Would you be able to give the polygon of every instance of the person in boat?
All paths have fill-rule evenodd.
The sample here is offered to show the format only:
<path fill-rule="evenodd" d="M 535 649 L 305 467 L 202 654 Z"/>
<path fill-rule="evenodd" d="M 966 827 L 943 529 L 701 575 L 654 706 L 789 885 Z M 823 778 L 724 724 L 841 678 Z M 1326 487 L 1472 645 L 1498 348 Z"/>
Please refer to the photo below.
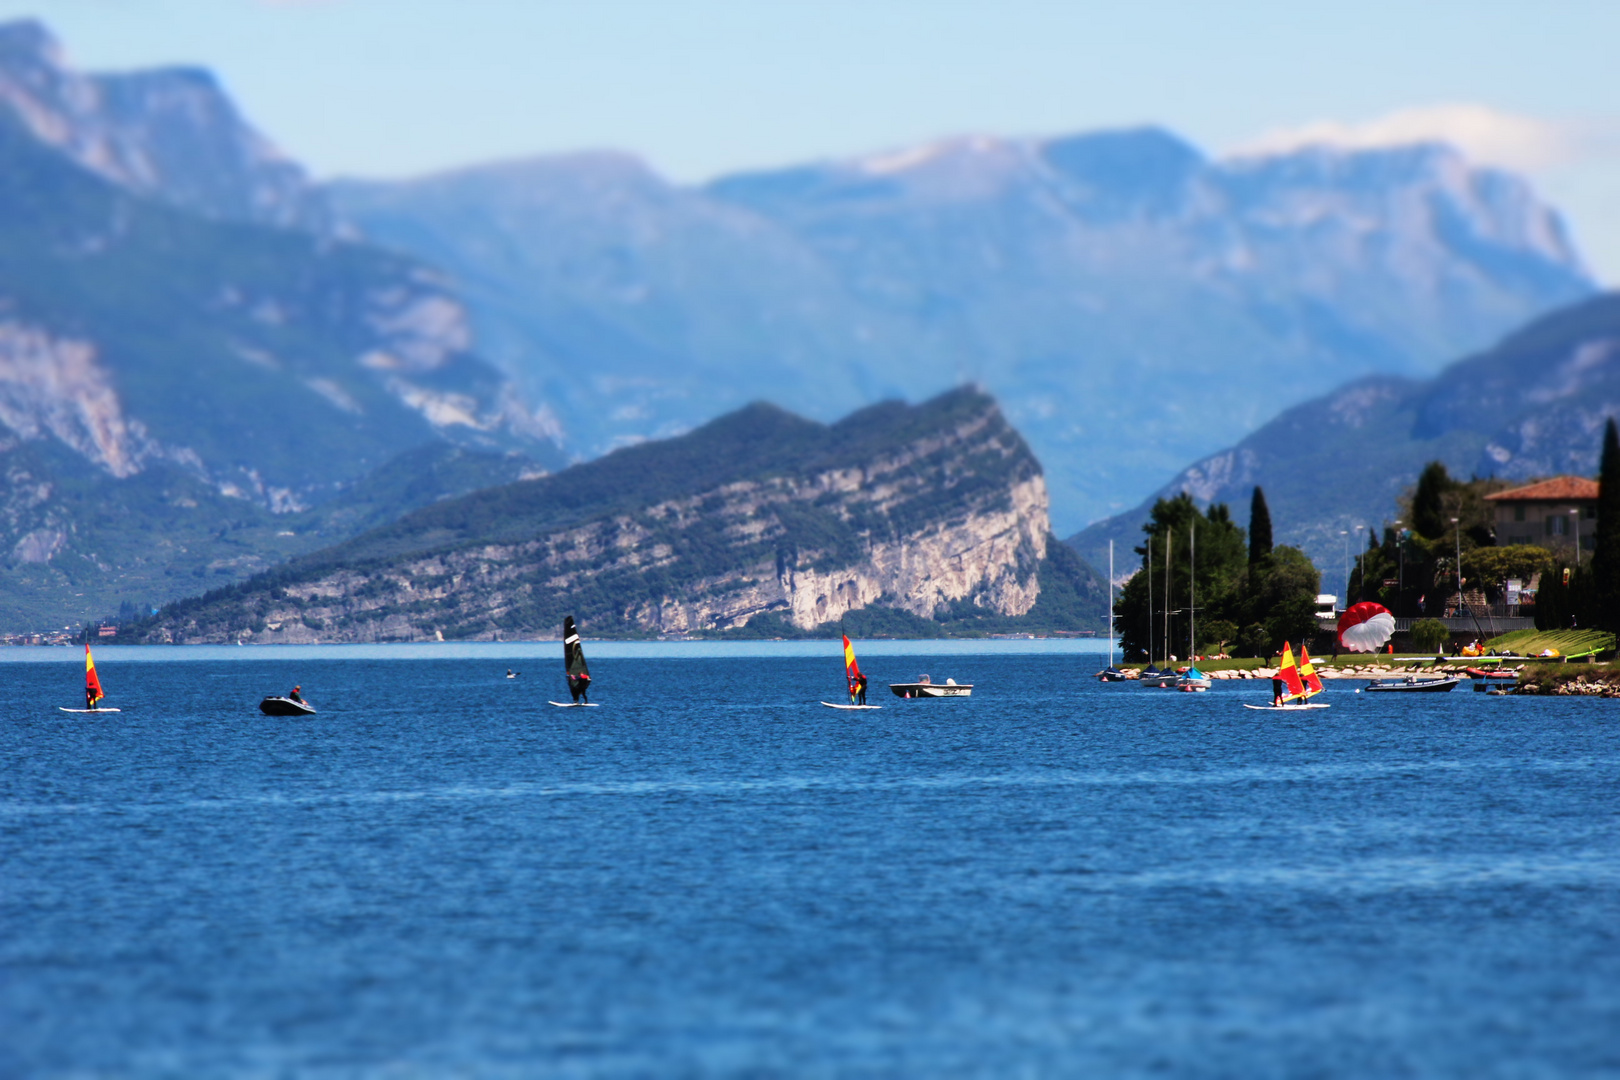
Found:
<path fill-rule="evenodd" d="M 857 703 L 863 706 L 867 704 L 866 697 L 868 682 L 867 677 L 862 673 L 857 678 L 855 685 L 855 691 L 858 699 Z"/>
<path fill-rule="evenodd" d="M 570 692 L 575 703 L 588 703 L 588 692 L 590 676 L 584 672 L 578 675 L 568 675 L 568 683 Z"/>
<path fill-rule="evenodd" d="M 305 704 L 304 700 L 301 696 L 301 685 L 295 685 L 288 695 L 289 700 L 301 704 Z"/>

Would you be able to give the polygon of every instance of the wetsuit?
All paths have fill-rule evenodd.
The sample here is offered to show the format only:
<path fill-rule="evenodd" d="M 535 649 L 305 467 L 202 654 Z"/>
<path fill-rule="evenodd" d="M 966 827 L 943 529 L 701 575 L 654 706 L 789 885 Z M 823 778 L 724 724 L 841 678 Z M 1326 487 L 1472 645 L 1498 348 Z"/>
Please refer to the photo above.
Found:
<path fill-rule="evenodd" d="M 569 688 L 575 703 L 588 702 L 589 675 L 584 675 L 568 677 Z"/>
<path fill-rule="evenodd" d="M 864 674 L 858 678 L 856 686 L 858 697 L 858 704 L 862 705 L 866 705 L 866 693 L 868 681 Z"/>

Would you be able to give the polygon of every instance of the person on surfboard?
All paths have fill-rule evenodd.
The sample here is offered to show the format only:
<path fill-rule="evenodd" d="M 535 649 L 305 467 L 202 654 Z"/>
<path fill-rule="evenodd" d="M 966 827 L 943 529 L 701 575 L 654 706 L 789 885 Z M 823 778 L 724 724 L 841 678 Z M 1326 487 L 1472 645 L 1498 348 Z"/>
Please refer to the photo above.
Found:
<path fill-rule="evenodd" d="M 863 706 L 867 704 L 866 697 L 868 682 L 867 677 L 862 673 L 858 673 L 855 682 L 855 688 L 858 701 L 857 703 Z"/>
<path fill-rule="evenodd" d="M 569 689 L 575 703 L 588 703 L 588 693 L 590 678 L 589 672 L 582 672 L 576 675 L 572 674 L 568 675 L 568 683 Z"/>

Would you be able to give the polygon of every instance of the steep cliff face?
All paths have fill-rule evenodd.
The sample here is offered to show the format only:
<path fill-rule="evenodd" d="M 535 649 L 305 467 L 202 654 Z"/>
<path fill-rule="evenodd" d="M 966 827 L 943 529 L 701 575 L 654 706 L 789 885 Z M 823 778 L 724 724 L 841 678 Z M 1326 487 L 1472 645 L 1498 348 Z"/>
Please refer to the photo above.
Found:
<path fill-rule="evenodd" d="M 442 277 L 411 259 L 331 236 L 297 210 L 302 176 L 261 145 L 209 80 L 167 73 L 100 79 L 65 69 L 37 23 L 0 24 L 0 482 L 0 630 L 40 629 L 184 595 L 220 577 L 233 579 L 342 538 L 339 521 L 375 521 L 376 502 L 355 513 L 332 505 L 389 462 L 412 462 L 421 448 L 460 446 L 490 465 L 482 482 L 450 487 L 456 494 L 519 474 L 504 457 L 518 451 L 544 468 L 562 465 L 547 414 L 526 408 L 511 381 L 477 355 L 464 307 Z M 391 480 L 388 490 L 404 497 L 411 487 Z M 405 497 L 398 512 L 422 505 Z"/>
<path fill-rule="evenodd" d="M 574 614 L 597 633 L 676 633 L 736 629 L 763 619 L 770 625 L 805 630 L 875 606 L 934 621 L 974 611 L 1006 617 L 1026 616 L 1039 602 L 1050 531 L 1046 490 L 1039 465 L 992 400 L 977 391 L 961 389 L 916 407 L 884 403 L 827 428 L 767 406 L 751 406 L 680 438 L 630 448 L 562 473 L 438 505 L 235 589 L 175 605 L 142 632 L 147 640 L 308 642 L 517 637 L 554 634 L 563 614 Z"/>

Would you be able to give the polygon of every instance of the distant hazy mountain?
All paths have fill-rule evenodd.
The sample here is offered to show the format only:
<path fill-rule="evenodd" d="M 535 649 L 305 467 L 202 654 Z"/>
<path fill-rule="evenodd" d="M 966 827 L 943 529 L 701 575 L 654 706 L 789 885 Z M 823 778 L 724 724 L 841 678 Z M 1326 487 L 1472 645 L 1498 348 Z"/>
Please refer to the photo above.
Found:
<path fill-rule="evenodd" d="M 1146 129 L 1031 142 L 970 138 L 878 157 L 725 178 L 699 188 L 670 185 L 632 158 L 598 153 L 471 169 L 404 183 L 343 183 L 329 189 L 337 213 L 372 238 L 448 269 L 465 292 L 485 352 L 556 410 L 571 451 L 590 456 L 627 441 L 688 428 L 725 409 L 762 397 L 828 420 L 861 403 L 898 394 L 917 399 L 969 378 L 994 390 L 1047 468 L 1057 522 L 1069 529 L 1119 508 L 1189 460 L 1239 438 L 1282 409 L 1364 373 L 1423 375 L 1542 311 L 1593 291 L 1557 217 L 1513 176 L 1472 167 L 1444 146 L 1353 152 L 1322 149 L 1215 162 L 1165 131 Z"/>
<path fill-rule="evenodd" d="M 879 403 L 828 428 L 764 404 L 749 406 L 677 438 L 627 448 L 557 474 L 445 501 L 239 585 L 176 604 L 132 631 L 143 641 L 321 642 L 499 638 L 553 634 L 570 613 L 595 635 L 745 631 L 757 635 L 789 635 L 845 624 L 855 633 L 1100 628 L 1107 600 L 1095 574 L 1051 535 L 1041 467 L 991 399 L 976 391 L 958 389 L 919 406 Z"/>
<path fill-rule="evenodd" d="M 88 170 L 121 187 L 206 216 L 276 225 L 325 226 L 324 201 L 312 189 L 302 168 L 282 154 L 242 118 L 210 72 L 193 68 L 169 68 L 114 75 L 86 75 L 65 66 L 58 43 L 39 22 L 24 20 L 0 24 L 0 106 L 34 136 Z"/>
<path fill-rule="evenodd" d="M 1202 504 L 1226 501 L 1244 524 L 1253 485 L 1264 486 L 1277 542 L 1302 546 L 1333 580 L 1342 580 L 1343 531 L 1357 525 L 1380 527 L 1397 516 L 1396 501 L 1430 460 L 1442 460 L 1455 475 L 1497 476 L 1517 480 L 1563 473 L 1596 475 L 1604 420 L 1620 414 L 1620 294 L 1607 293 L 1537 320 L 1485 352 L 1453 363 L 1431 380 L 1367 377 L 1293 408 L 1228 449 L 1197 462 L 1131 512 L 1095 524 L 1069 540 L 1082 554 L 1094 559 L 1112 537 L 1122 547 L 1137 545 L 1153 499 L 1187 491 Z"/>
<path fill-rule="evenodd" d="M 62 70 L 42 30 L 28 22 L 0 27 L 0 488 L 0 626 L 48 624 L 199 590 L 215 577 L 234 578 L 378 520 L 375 492 L 395 492 L 402 512 L 426 499 L 516 477 L 535 463 L 510 461 L 509 450 L 560 463 L 545 425 L 522 407 L 511 381 L 472 353 L 463 308 L 437 276 L 407 256 L 246 219 L 299 218 L 274 192 L 295 196 L 302 181 L 249 135 L 209 83 L 165 74 L 97 80 Z M 316 513 L 389 463 L 419 463 L 423 476 L 380 483 L 346 514 Z"/>

